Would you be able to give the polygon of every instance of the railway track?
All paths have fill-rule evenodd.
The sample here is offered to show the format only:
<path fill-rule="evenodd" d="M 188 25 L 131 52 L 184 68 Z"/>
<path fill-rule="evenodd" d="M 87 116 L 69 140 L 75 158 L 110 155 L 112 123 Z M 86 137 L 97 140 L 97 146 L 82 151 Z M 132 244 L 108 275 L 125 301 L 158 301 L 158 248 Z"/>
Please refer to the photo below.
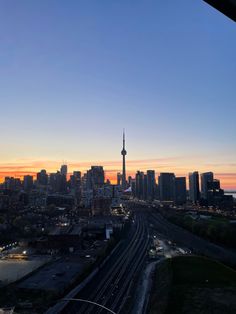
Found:
<path fill-rule="evenodd" d="M 142 214 L 137 214 L 136 219 L 136 228 L 130 241 L 117 258 L 115 262 L 108 268 L 103 269 L 104 276 L 100 277 L 99 281 L 94 280 L 89 289 L 85 287 L 85 288 L 78 297 L 98 303 L 111 309 L 117 313 L 122 313 L 122 309 L 126 301 L 132 285 L 132 281 L 135 275 L 142 265 L 145 258 L 149 240 L 147 230 L 147 223 Z M 99 314 L 108 313 L 104 310 L 92 305 L 83 304 L 78 302 L 70 302 L 64 309 L 62 313 L 66 314 L 70 313 L 87 314 Z"/>

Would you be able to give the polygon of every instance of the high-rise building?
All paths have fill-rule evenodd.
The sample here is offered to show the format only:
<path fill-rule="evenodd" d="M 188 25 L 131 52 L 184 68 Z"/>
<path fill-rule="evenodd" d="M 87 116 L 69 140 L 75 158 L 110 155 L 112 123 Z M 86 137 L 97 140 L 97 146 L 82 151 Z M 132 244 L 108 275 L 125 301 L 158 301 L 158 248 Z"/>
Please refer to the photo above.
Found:
<path fill-rule="evenodd" d="M 123 130 L 123 148 L 121 152 L 122 158 L 122 189 L 125 190 L 127 186 L 126 175 L 126 168 L 125 157 L 127 154 L 127 152 L 125 148 L 125 133 Z"/>
<path fill-rule="evenodd" d="M 21 180 L 19 178 L 9 177 L 5 177 L 4 184 L 3 183 L 4 189 L 13 190 L 21 189 L 22 187 Z"/>
<path fill-rule="evenodd" d="M 132 179 L 130 183 L 130 185 L 133 197 L 137 196 L 136 195 L 136 180 L 134 179 Z"/>
<path fill-rule="evenodd" d="M 66 166 L 65 164 L 61 166 L 60 173 L 65 176 L 67 176 L 67 173 L 68 169 L 67 164 Z"/>
<path fill-rule="evenodd" d="M 130 176 L 128 176 L 128 186 L 131 187 L 132 177 Z"/>
<path fill-rule="evenodd" d="M 129 183 L 130 188 L 131 186 L 133 196 L 137 197 L 138 199 L 149 200 L 153 200 L 155 196 L 156 185 L 155 176 L 155 171 L 153 170 L 148 170 L 146 175 L 144 172 L 138 171 L 136 172 L 135 179 L 132 179 L 130 176 Z"/>
<path fill-rule="evenodd" d="M 70 176 L 70 185 L 72 189 L 76 189 L 81 188 L 81 172 L 79 171 L 75 171 L 74 170 L 73 175 Z"/>
<path fill-rule="evenodd" d="M 191 201 L 195 203 L 200 200 L 199 183 L 199 175 L 197 171 L 194 172 L 190 173 L 189 174 L 189 196 Z"/>
<path fill-rule="evenodd" d="M 209 182 L 213 182 L 214 176 L 212 172 L 205 172 L 207 173 L 202 173 L 201 176 L 201 194 L 202 198 L 207 199 L 208 185 Z"/>
<path fill-rule="evenodd" d="M 29 175 L 25 175 L 27 176 L 24 176 L 23 183 L 23 187 L 25 191 L 30 191 L 33 187 L 33 176 Z"/>
<path fill-rule="evenodd" d="M 148 184 L 147 179 L 147 174 L 144 174 L 143 181 L 143 199 L 146 200 L 147 200 L 147 188 Z"/>
<path fill-rule="evenodd" d="M 73 176 L 81 180 L 81 171 L 73 171 Z"/>
<path fill-rule="evenodd" d="M 184 177 L 176 177 L 175 180 L 175 192 L 174 190 L 175 198 L 175 203 L 179 205 L 185 204 L 186 202 L 186 178 Z"/>
<path fill-rule="evenodd" d="M 101 187 L 104 185 L 105 176 L 104 171 L 102 166 L 91 166 L 91 169 L 87 171 L 86 182 L 87 189 L 93 189 Z"/>
<path fill-rule="evenodd" d="M 140 171 L 137 171 L 135 178 L 135 197 L 137 197 L 139 199 L 144 199 L 144 173 Z"/>
<path fill-rule="evenodd" d="M 155 175 L 155 171 L 153 170 L 147 170 L 147 199 L 150 200 L 154 200 L 155 196 L 156 184 Z"/>
<path fill-rule="evenodd" d="M 160 175 L 158 179 L 158 183 L 160 191 L 160 200 L 163 201 L 174 201 L 174 195 L 175 181 L 175 177 L 174 173 L 160 173 Z"/>
<path fill-rule="evenodd" d="M 38 173 L 37 174 L 37 180 L 38 184 L 46 186 L 48 183 L 48 175 L 45 169 L 43 169 Z"/>
<path fill-rule="evenodd" d="M 73 175 L 70 176 L 70 188 L 72 192 L 73 192 L 77 203 L 79 203 L 81 200 L 81 191 L 82 187 L 81 172 L 79 171 L 75 171 L 74 170 Z"/>
<path fill-rule="evenodd" d="M 220 181 L 216 179 L 211 180 L 213 181 L 208 181 L 207 184 L 207 199 L 208 205 L 214 206 L 216 205 L 220 205 L 220 203 L 222 203 L 224 199 L 224 191 L 220 186 Z"/>
<path fill-rule="evenodd" d="M 60 174 L 62 173 L 58 171 L 55 173 L 51 173 L 49 179 L 49 184 L 53 192 L 59 192 L 63 193 L 66 192 L 67 188 L 67 184 L 66 177 L 64 174 Z"/>
<path fill-rule="evenodd" d="M 117 185 L 119 185 L 120 187 L 122 180 L 122 175 L 119 171 L 117 174 Z"/>

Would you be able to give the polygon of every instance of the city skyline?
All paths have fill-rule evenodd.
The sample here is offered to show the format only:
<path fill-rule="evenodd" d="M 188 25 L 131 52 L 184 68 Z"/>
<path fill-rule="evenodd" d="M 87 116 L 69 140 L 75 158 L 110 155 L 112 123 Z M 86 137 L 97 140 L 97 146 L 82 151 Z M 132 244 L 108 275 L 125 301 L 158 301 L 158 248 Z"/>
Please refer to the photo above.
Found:
<path fill-rule="evenodd" d="M 229 190 L 236 190 L 235 180 L 236 182 L 236 174 L 228 173 L 221 173 L 213 170 L 213 168 L 207 165 L 203 169 L 197 166 L 184 171 L 174 165 L 178 160 L 178 158 L 160 159 L 153 160 L 126 160 L 126 175 L 134 177 L 137 171 L 155 170 L 157 179 L 159 173 L 172 172 L 179 176 L 183 176 L 188 179 L 188 176 L 192 171 L 197 171 L 201 174 L 211 170 L 221 182 L 222 188 Z M 31 163 L 31 165 L 23 162 L 17 162 L 14 167 L 12 163 L 4 166 L 0 165 L 0 182 L 3 182 L 5 177 L 8 176 L 17 177 L 23 179 L 24 175 L 33 175 L 36 179 L 36 174 L 42 169 L 46 169 L 48 173 L 54 173 L 59 170 L 63 162 L 61 161 L 44 161 L 38 162 L 39 161 Z M 117 160 L 115 161 L 108 161 L 100 162 L 96 161 L 76 162 L 67 162 L 68 170 L 68 176 L 78 170 L 84 173 L 93 165 L 98 166 L 104 166 L 105 178 L 110 180 L 112 183 L 116 183 L 117 179 L 117 173 L 122 171 L 122 160 Z M 16 171 L 9 171 L 12 167 Z M 188 180 L 187 181 L 188 186 Z"/>
<path fill-rule="evenodd" d="M 236 53 L 235 29 L 236 15 L 236 0 L 164 0 L 102 0 L 37 0 L 0 0 L 0 255 L 0 313 L 102 313 L 106 311 L 123 314 L 167 312 L 171 314 L 182 313 L 236 313 L 236 250 L 236 99 L 235 95 Z"/>
<path fill-rule="evenodd" d="M 134 174 L 136 170 L 154 169 L 158 172 L 171 171 L 187 176 L 189 172 L 196 170 L 200 172 L 213 171 L 221 180 L 223 188 L 236 190 L 236 159 L 235 136 L 236 132 L 234 118 L 236 111 L 235 103 L 234 80 L 236 69 L 234 59 L 236 52 L 234 23 L 203 1 L 192 1 L 182 0 L 177 3 L 171 1 L 146 3 L 137 0 L 135 4 L 126 1 L 97 3 L 97 1 L 85 2 L 72 0 L 69 5 L 61 1 L 40 2 L 16 1 L 1 3 L 0 18 L 0 56 L 1 60 L 0 95 L 1 116 L 0 131 L 1 152 L 0 161 L 0 181 L 7 175 L 22 175 L 30 172 L 35 173 L 43 168 L 53 171 L 59 167 L 63 160 L 67 160 L 70 170 L 84 169 L 91 164 L 103 164 L 109 176 L 114 180 L 116 171 L 120 171 L 120 120 L 128 132 L 129 144 L 129 153 L 127 161 L 127 175 Z"/>

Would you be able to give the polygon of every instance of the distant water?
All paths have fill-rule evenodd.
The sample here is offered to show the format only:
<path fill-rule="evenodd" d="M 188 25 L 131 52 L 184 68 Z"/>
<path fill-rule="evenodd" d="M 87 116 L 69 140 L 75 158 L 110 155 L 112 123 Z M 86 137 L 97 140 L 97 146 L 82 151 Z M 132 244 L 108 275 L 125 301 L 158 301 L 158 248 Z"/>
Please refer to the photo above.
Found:
<path fill-rule="evenodd" d="M 232 192 L 229 192 L 225 191 L 225 195 L 232 195 L 236 200 L 236 191 Z"/>

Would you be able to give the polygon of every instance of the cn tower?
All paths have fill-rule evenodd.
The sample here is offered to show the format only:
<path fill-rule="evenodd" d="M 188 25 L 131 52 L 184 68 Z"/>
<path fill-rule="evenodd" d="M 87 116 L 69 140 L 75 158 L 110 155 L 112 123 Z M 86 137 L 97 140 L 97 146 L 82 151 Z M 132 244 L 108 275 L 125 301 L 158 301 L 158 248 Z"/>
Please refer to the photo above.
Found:
<path fill-rule="evenodd" d="M 127 151 L 125 149 L 125 132 L 123 129 L 123 148 L 121 152 L 122 157 L 123 155 L 123 160 L 122 175 L 122 189 L 125 190 L 127 186 L 126 177 L 126 171 L 125 156 L 127 155 Z"/>

